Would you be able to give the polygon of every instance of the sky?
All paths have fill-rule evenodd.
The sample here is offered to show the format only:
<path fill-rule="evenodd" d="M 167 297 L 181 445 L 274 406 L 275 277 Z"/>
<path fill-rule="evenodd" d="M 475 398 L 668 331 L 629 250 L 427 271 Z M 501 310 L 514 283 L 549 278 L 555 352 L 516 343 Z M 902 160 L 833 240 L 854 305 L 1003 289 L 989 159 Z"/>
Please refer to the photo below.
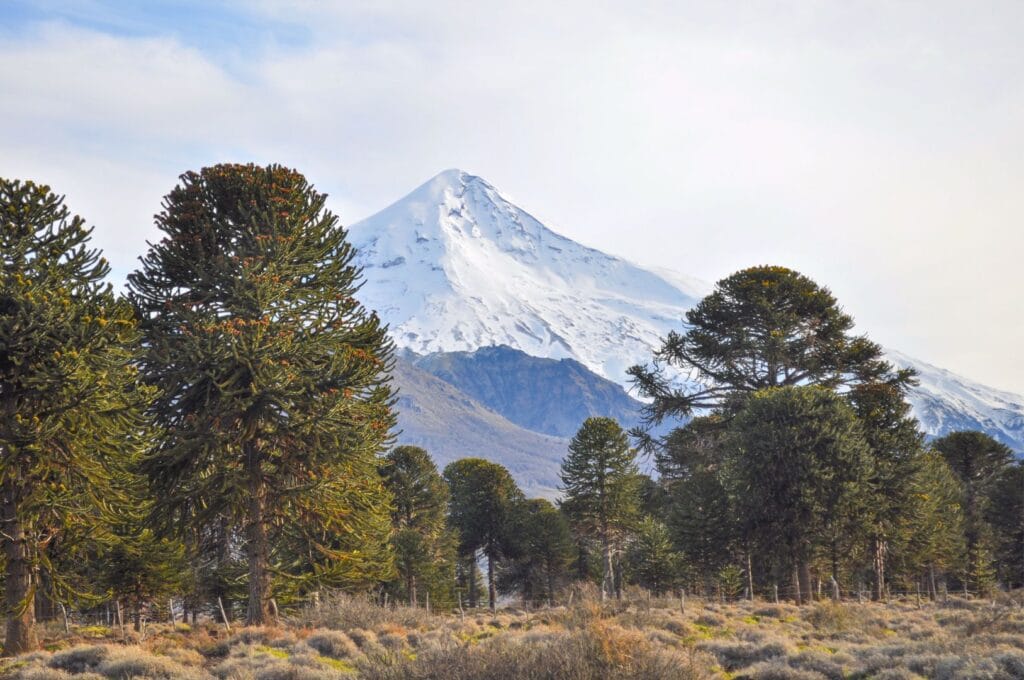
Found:
<path fill-rule="evenodd" d="M 1013 1 L 600 2 L 325 2 L 217 1 L 0 0 L 0 175 L 49 183 L 88 222 L 121 281 L 157 234 L 152 217 L 182 172 L 224 161 L 278 162 L 298 169 L 330 197 L 329 206 L 348 224 L 367 217 L 446 168 L 459 167 L 486 179 L 551 227 L 572 239 L 645 265 L 669 268 L 713 282 L 742 267 L 768 263 L 793 267 L 831 288 L 862 331 L 883 344 L 989 385 L 1024 394 L 1024 305 L 1020 265 L 1024 248 L 1024 3 Z"/>

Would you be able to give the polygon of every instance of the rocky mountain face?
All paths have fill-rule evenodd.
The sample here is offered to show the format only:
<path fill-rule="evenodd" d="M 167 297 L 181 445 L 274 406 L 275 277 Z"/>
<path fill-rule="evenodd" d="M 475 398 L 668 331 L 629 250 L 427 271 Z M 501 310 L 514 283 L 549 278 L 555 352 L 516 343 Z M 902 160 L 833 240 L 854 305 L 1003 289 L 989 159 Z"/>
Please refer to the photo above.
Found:
<path fill-rule="evenodd" d="M 586 418 L 599 415 L 615 418 L 626 428 L 639 424 L 642 404 L 628 395 L 620 385 L 595 374 L 573 359 L 548 359 L 533 357 L 521 351 L 504 346 L 480 348 L 474 352 L 455 352 L 437 353 L 412 359 L 415 366 L 454 386 L 477 401 L 521 427 L 553 436 L 571 438 Z"/>
<path fill-rule="evenodd" d="M 568 440 L 525 429 L 484 406 L 452 385 L 421 370 L 404 358 L 398 358 L 392 379 L 399 392 L 398 405 L 398 443 L 420 446 L 429 451 L 440 469 L 454 460 L 465 457 L 480 457 L 500 463 L 508 468 L 528 496 L 554 498 L 558 493 L 560 463 L 567 450 Z"/>

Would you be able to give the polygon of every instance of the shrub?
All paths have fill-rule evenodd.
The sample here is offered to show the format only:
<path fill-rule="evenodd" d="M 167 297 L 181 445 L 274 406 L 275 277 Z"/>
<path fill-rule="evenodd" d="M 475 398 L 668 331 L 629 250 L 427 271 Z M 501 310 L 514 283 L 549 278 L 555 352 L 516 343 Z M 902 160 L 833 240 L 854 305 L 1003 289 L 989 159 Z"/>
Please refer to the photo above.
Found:
<path fill-rule="evenodd" d="M 6 671 L 2 677 L 7 677 L 13 680 L 69 680 L 72 678 L 80 678 L 84 676 L 80 675 L 72 676 L 64 671 L 57 669 L 36 665 L 29 665 L 15 669 L 10 676 Z"/>
<path fill-rule="evenodd" d="M 303 625 L 347 631 L 354 628 L 371 629 L 386 623 L 394 623 L 411 628 L 427 628 L 442 624 L 441 618 L 433 614 L 427 613 L 425 609 L 401 605 L 384 608 L 365 596 L 355 596 L 340 592 L 333 592 L 322 598 L 321 602 L 317 607 L 309 606 L 303 609 L 297 618 L 297 622 Z"/>
<path fill-rule="evenodd" d="M 758 663 L 744 670 L 742 674 L 734 676 L 738 679 L 755 680 L 827 680 L 826 676 L 815 671 L 794 668 L 786 664 L 784 660 L 776 658 L 771 660 Z"/>
<path fill-rule="evenodd" d="M 832 632 L 840 632 L 863 626 L 865 622 L 860 610 L 855 610 L 853 606 L 839 603 L 821 603 L 814 605 L 803 617 L 817 629 Z"/>
<path fill-rule="evenodd" d="M 835 654 L 814 650 L 805 650 L 788 659 L 789 665 L 794 668 L 814 671 L 824 676 L 830 680 L 842 680 L 848 676 L 844 667 L 843 662 L 852 664 L 852 658 L 844 654 Z"/>
<path fill-rule="evenodd" d="M 725 669 L 730 670 L 740 669 L 755 663 L 785 656 L 788 650 L 784 644 L 774 641 L 762 644 L 755 643 L 719 641 L 715 640 L 698 643 L 698 648 L 714 655 Z"/>
<path fill-rule="evenodd" d="M 586 629 L 541 633 L 523 636 L 504 635 L 479 644 L 459 645 L 451 643 L 422 651 L 415 659 L 393 664 L 371 664 L 360 668 L 362 676 L 374 680 L 461 680 L 529 678 L 536 680 L 615 678 L 619 680 L 643 679 L 658 680 L 673 678 L 682 680 L 709 677 L 711 660 L 700 654 L 681 655 L 651 646 L 640 633 L 612 625 L 597 625 Z"/>
<path fill-rule="evenodd" d="M 103 676 L 112 680 L 123 680 L 127 678 L 146 678 L 150 680 L 208 680 L 210 676 L 200 669 L 186 667 L 166 657 L 152 655 L 139 647 L 127 647 L 110 654 L 97 671 Z"/>
<path fill-rule="evenodd" d="M 350 637 L 340 631 L 328 630 L 316 630 L 312 635 L 305 640 L 306 644 L 322 655 L 336 659 L 354 658 L 360 654 L 359 649 Z"/>
<path fill-rule="evenodd" d="M 76 646 L 56 653 L 48 660 L 50 668 L 62 670 L 71 673 L 79 673 L 94 670 L 108 657 L 110 648 L 102 645 Z"/>

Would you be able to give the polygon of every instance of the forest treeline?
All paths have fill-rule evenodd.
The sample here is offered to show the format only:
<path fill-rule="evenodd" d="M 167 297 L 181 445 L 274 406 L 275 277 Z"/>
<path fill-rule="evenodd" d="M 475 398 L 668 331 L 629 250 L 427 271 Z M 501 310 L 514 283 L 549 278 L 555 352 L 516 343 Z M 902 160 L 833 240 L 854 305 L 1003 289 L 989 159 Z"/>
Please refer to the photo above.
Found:
<path fill-rule="evenodd" d="M 826 288 L 785 267 L 754 267 L 721 280 L 647 364 L 629 372 L 647 403 L 647 423 L 679 422 L 661 439 L 601 417 L 583 422 L 562 463 L 562 500 L 527 499 L 504 466 L 471 456 L 438 470 L 427 451 L 394 441 L 395 397 L 389 381 L 394 349 L 379 318 L 354 298 L 361 278 L 345 231 L 304 176 L 285 167 L 223 164 L 182 175 L 155 218 L 160 232 L 119 296 L 107 281 L 110 267 L 90 242 L 90 228 L 46 185 L 0 178 L 0 511 L 7 656 L 36 648 L 36 621 L 66 607 L 81 613 L 111 611 L 140 620 L 168 616 L 170 607 L 261 624 L 334 588 L 434 607 L 478 606 L 513 593 L 534 604 L 559 601 L 569 583 L 589 579 L 609 598 L 633 584 L 661 593 L 683 589 L 720 597 L 781 596 L 804 602 L 826 595 L 886 597 L 890 591 L 960 589 L 975 593 L 1024 585 L 1024 470 L 1008 448 L 980 432 L 958 432 L 927 443 L 904 398 L 915 376 L 886 362 L 878 345 L 853 333 L 853 322 Z M 655 480 L 637 471 L 639 455 L 653 455 L 659 474 Z"/>

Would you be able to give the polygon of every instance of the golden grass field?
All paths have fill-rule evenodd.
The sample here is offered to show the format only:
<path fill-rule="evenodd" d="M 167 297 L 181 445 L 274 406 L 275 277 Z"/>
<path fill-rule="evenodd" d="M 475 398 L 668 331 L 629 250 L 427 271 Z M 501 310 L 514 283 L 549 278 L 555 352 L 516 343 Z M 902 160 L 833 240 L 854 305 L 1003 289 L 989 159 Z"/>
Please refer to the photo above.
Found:
<path fill-rule="evenodd" d="M 650 599 L 638 592 L 604 606 L 584 594 L 570 606 L 534 610 L 504 609 L 497 612 L 433 613 L 406 607 L 384 609 L 366 601 L 339 595 L 272 628 L 232 628 L 231 633 L 211 622 L 195 626 L 149 625 L 141 635 L 97 626 L 74 627 L 68 636 L 61 626 L 46 628 L 45 650 L 0 662 L 0 677 L 27 680 L 163 678 L 245 680 L 418 679 L 461 680 L 491 678 L 595 678 L 745 678 L 775 680 L 954 678 L 994 680 L 1024 678 L 1024 602 L 1020 595 L 990 601 L 951 599 L 945 603 L 897 601 L 888 604 L 820 603 L 803 607 L 757 602 L 722 604 L 694 600 Z"/>

